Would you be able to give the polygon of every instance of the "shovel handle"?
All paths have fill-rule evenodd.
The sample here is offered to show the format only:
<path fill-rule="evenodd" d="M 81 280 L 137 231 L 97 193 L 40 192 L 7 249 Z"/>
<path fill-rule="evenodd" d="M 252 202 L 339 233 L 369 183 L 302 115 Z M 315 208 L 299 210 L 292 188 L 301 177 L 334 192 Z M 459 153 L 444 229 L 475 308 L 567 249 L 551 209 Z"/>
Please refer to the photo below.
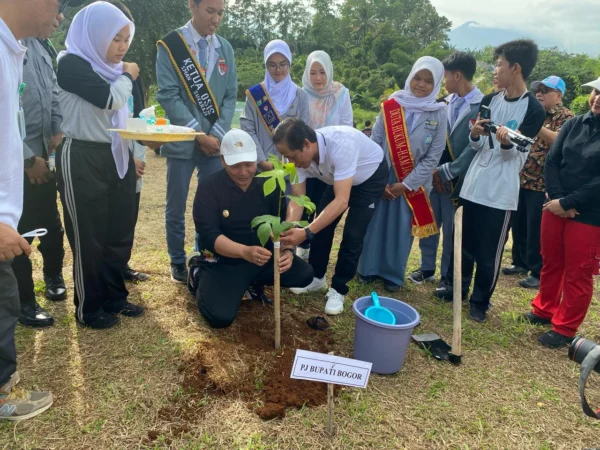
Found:
<path fill-rule="evenodd" d="M 462 239 L 463 207 L 459 207 L 456 212 L 454 219 L 454 262 L 453 285 L 453 322 L 452 353 L 460 357 L 462 354 L 461 348 L 462 330 L 461 324 L 462 318 Z"/>

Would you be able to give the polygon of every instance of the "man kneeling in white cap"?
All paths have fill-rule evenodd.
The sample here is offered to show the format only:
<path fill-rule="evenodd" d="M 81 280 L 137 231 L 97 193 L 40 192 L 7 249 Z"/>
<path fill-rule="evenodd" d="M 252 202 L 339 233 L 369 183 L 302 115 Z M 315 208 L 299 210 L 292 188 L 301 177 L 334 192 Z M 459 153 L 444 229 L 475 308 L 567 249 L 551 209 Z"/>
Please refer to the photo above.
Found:
<path fill-rule="evenodd" d="M 195 295 L 199 310 L 212 328 L 223 328 L 232 324 L 236 317 L 245 292 L 249 291 L 253 299 L 264 300 L 263 287 L 274 283 L 274 267 L 272 242 L 262 247 L 255 231 L 251 229 L 251 222 L 255 217 L 263 215 L 279 215 L 284 221 L 286 216 L 285 202 L 279 207 L 279 189 L 265 198 L 263 192 L 264 178 L 255 178 L 257 170 L 257 155 L 256 146 L 250 135 L 240 129 L 233 129 L 225 135 L 220 148 L 224 170 L 202 181 L 198 186 L 194 202 L 193 213 L 196 230 L 201 237 L 200 247 L 204 251 L 191 254 L 188 258 L 188 289 Z M 312 267 L 295 255 L 292 246 L 282 246 L 280 259 L 281 287 L 309 286 L 313 279 Z"/>

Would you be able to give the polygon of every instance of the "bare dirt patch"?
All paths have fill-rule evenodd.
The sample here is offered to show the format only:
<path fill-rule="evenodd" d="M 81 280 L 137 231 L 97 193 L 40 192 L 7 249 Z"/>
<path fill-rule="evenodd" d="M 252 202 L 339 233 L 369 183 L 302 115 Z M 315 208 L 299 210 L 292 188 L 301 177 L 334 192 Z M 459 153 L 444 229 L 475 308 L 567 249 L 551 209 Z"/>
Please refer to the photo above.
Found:
<path fill-rule="evenodd" d="M 276 351 L 273 346 L 274 322 L 272 308 L 257 302 L 243 302 L 238 319 L 230 329 L 217 331 L 213 338 L 201 345 L 197 352 L 185 365 L 183 387 L 195 395 L 209 396 L 222 395 L 229 397 L 241 397 L 247 402 L 248 408 L 255 412 L 263 419 L 268 420 L 285 416 L 287 408 L 315 407 L 326 403 L 326 384 L 291 379 L 290 375 L 295 355 L 295 349 L 302 349 L 325 353 L 332 351 L 335 344 L 331 331 L 319 331 L 311 329 L 305 321 L 312 316 L 317 315 L 319 311 L 282 311 L 282 348 Z"/>

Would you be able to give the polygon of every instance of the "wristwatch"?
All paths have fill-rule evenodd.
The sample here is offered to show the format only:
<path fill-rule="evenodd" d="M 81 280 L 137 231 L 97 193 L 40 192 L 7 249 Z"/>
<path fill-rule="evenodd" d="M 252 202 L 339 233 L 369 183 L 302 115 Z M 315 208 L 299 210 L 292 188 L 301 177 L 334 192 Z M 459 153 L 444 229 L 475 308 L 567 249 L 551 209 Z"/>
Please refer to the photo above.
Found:
<path fill-rule="evenodd" d="M 24 167 L 25 169 L 29 169 L 33 167 L 35 163 L 37 157 L 35 155 L 30 158 L 25 159 L 24 162 Z"/>
<path fill-rule="evenodd" d="M 315 235 L 314 234 L 309 228 L 310 227 L 305 227 L 304 230 L 306 234 L 306 240 L 309 242 L 311 242 L 314 238 Z"/>

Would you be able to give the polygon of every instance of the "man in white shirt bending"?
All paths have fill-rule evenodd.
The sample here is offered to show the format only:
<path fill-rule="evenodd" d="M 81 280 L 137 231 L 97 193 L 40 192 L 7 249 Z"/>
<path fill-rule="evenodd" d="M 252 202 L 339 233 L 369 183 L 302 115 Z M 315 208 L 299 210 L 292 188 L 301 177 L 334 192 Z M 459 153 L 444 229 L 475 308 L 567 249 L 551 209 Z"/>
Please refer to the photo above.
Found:
<path fill-rule="evenodd" d="M 359 130 L 346 126 L 325 127 L 315 131 L 302 121 L 290 118 L 282 122 L 275 131 L 273 139 L 278 151 L 298 168 L 298 183 L 291 186 L 293 196 L 306 195 L 306 178 L 318 178 L 328 185 L 317 208 L 317 218 L 305 229 L 294 229 L 282 235 L 281 242 L 286 245 L 298 245 L 307 240 L 312 241 L 309 262 L 314 269 L 315 277 L 312 283 L 305 288 L 295 288 L 290 290 L 297 294 L 327 289 L 325 277 L 336 227 L 345 212 L 349 209 L 331 287 L 326 296 L 325 314 L 336 315 L 343 311 L 344 296 L 348 293 L 347 283 L 355 276 L 364 238 L 376 206 L 384 191 L 388 177 L 389 169 L 381 147 Z M 288 221 L 299 221 L 304 208 L 290 201 L 287 216 Z"/>

